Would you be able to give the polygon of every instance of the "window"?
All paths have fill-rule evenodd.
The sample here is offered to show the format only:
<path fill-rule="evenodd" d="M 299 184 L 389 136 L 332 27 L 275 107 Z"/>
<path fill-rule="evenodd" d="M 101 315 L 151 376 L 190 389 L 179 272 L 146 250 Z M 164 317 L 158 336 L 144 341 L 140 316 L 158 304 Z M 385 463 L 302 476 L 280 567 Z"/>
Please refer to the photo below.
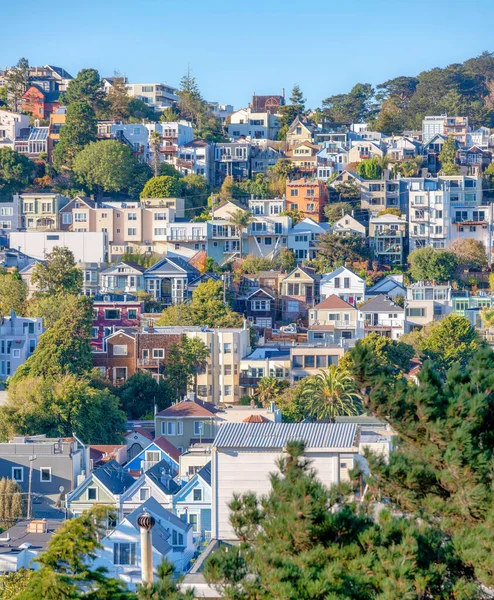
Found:
<path fill-rule="evenodd" d="M 335 286 L 333 287 L 337 288 L 340 288 L 340 278 L 335 278 Z"/>
<path fill-rule="evenodd" d="M 72 224 L 72 214 L 70 213 L 63 213 L 62 216 L 62 223 L 66 225 L 68 225 Z"/>
<path fill-rule="evenodd" d="M 175 546 L 183 546 L 183 534 L 179 533 L 175 530 L 173 530 L 172 535 L 172 545 Z"/>
<path fill-rule="evenodd" d="M 303 358 L 305 358 L 304 363 L 304 368 L 314 368 L 315 366 L 315 356 L 313 355 L 307 355 Z"/>
<path fill-rule="evenodd" d="M 272 238 L 270 237 L 266 237 L 264 242 L 266 246 L 272 246 Z"/>
<path fill-rule="evenodd" d="M 293 197 L 297 197 L 298 195 L 299 190 L 297 189 L 291 189 L 290 192 L 290 196 Z"/>
<path fill-rule="evenodd" d="M 201 421 L 194 421 L 194 435 L 199 435 L 203 434 L 204 430 L 204 423 Z"/>
<path fill-rule="evenodd" d="M 269 311 L 270 309 L 270 301 L 268 300 L 254 300 L 251 304 L 253 312 L 254 311 Z"/>
<path fill-rule="evenodd" d="M 90 501 L 96 501 L 98 498 L 98 489 L 95 487 L 89 487 L 87 493 L 87 499 Z"/>
<path fill-rule="evenodd" d="M 145 501 L 150 497 L 150 489 L 148 488 L 141 488 L 139 491 L 139 497 L 140 501 L 144 502 Z"/>
<path fill-rule="evenodd" d="M 223 370 L 223 374 L 226 376 L 230 376 L 232 373 L 232 366 L 230 365 L 224 365 Z"/>
<path fill-rule="evenodd" d="M 223 353 L 226 354 L 231 354 L 232 352 L 232 344 L 230 343 L 224 343 L 223 346 Z"/>
<path fill-rule="evenodd" d="M 21 356 L 21 351 L 18 349 L 14 349 L 12 352 L 12 357 L 15 358 L 20 358 Z"/>
<path fill-rule="evenodd" d="M 407 316 L 416 317 L 425 317 L 425 308 L 407 308 L 406 311 Z"/>
<path fill-rule="evenodd" d="M 292 358 L 292 367 L 295 368 L 302 368 L 303 364 L 303 357 L 300 355 L 294 355 Z"/>
<path fill-rule="evenodd" d="M 300 284 L 298 284 L 288 283 L 287 288 L 287 292 L 289 296 L 299 296 L 301 295 L 300 290 Z M 298 310 L 298 304 L 297 307 L 295 310 Z"/>
<path fill-rule="evenodd" d="M 128 228 L 128 235 L 131 236 L 136 236 L 137 234 L 137 229 L 135 228 Z"/>
<path fill-rule="evenodd" d="M 152 353 L 153 357 L 154 358 L 163 359 L 165 354 L 164 349 L 153 349 Z"/>
<path fill-rule="evenodd" d="M 232 386 L 230 385 L 225 385 L 224 387 L 224 391 L 223 395 L 226 396 L 231 396 L 232 394 Z"/>
<path fill-rule="evenodd" d="M 131 221 L 137 221 L 137 213 L 128 213 L 128 220 Z"/>
<path fill-rule="evenodd" d="M 128 309 L 128 319 L 131 320 L 137 320 L 138 316 L 138 314 L 137 309 Z M 135 286 L 130 286 L 133 287 Z"/>
<path fill-rule="evenodd" d="M 166 213 L 155 213 L 154 216 L 154 220 L 163 221 L 167 220 L 166 219 Z"/>
<path fill-rule="evenodd" d="M 23 467 L 13 467 L 12 470 L 12 479 L 15 481 L 19 482 L 23 482 Z"/>
<path fill-rule="evenodd" d="M 349 288 L 350 286 L 350 278 L 346 277 L 344 279 L 344 288 Z"/>
<path fill-rule="evenodd" d="M 327 356 L 323 355 L 322 356 L 318 355 L 317 357 L 316 355 L 316 364 L 317 368 L 326 368 L 327 366 Z"/>
<path fill-rule="evenodd" d="M 207 389 L 207 385 L 198 385 L 197 388 L 197 392 L 198 396 L 203 397 L 207 397 L 208 394 Z"/>
<path fill-rule="evenodd" d="M 121 317 L 121 313 L 120 309 L 105 309 L 105 320 L 119 320 Z"/>
<path fill-rule="evenodd" d="M 93 327 L 92 330 L 92 339 L 94 339 L 98 338 L 98 334 L 99 328 L 97 327 Z"/>
<path fill-rule="evenodd" d="M 51 482 L 52 480 L 52 474 L 51 467 L 40 467 L 40 481 L 43 482 Z"/>
<path fill-rule="evenodd" d="M 164 236 L 166 233 L 166 229 L 164 228 L 154 228 L 154 235 L 157 236 Z"/>
<path fill-rule="evenodd" d="M 136 543 L 121 543 L 114 543 L 114 565 L 136 565 Z"/>
<path fill-rule="evenodd" d="M 128 350 L 128 349 L 127 345 L 113 345 L 113 355 L 116 356 L 127 356 Z"/>
<path fill-rule="evenodd" d="M 194 533 L 198 533 L 199 530 L 198 525 L 198 515 L 196 514 L 189 514 L 189 524 L 193 526 L 192 527 Z M 202 490 L 194 490 L 194 500 L 195 498 L 195 494 L 197 491 L 202 492 Z"/>
<path fill-rule="evenodd" d="M 31 355 L 34 351 L 36 347 L 36 340 L 31 340 L 33 339 L 29 340 L 29 351 Z"/>
<path fill-rule="evenodd" d="M 74 218 L 75 222 L 87 222 L 87 213 L 74 213 Z"/>

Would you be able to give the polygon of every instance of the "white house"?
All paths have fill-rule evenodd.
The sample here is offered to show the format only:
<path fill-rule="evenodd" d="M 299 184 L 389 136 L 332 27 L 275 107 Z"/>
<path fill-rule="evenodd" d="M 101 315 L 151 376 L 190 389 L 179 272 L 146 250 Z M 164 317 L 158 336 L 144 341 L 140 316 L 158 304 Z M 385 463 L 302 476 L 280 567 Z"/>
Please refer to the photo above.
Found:
<path fill-rule="evenodd" d="M 158 501 L 151 497 L 147 501 L 117 524 L 115 528 L 105 537 L 101 541 L 102 548 L 97 551 L 97 555 L 93 563 L 93 568 L 106 567 L 109 577 L 117 577 L 123 580 L 131 589 L 135 589 L 136 585 L 142 583 L 141 572 L 141 549 L 140 532 L 137 522 L 139 515 L 145 511 L 149 512 L 154 518 L 156 522 L 151 531 L 152 543 L 152 560 L 154 573 L 159 565 L 165 557 L 174 564 L 176 572 L 183 573 L 187 570 L 195 551 L 192 526 L 161 506 Z"/>
<path fill-rule="evenodd" d="M 230 122 L 228 126 L 228 135 L 232 140 L 236 140 L 241 136 L 252 139 L 275 140 L 280 129 L 279 115 L 268 112 L 253 112 L 251 108 L 243 108 L 238 110 L 230 115 Z"/>
<path fill-rule="evenodd" d="M 384 295 L 390 298 L 394 298 L 398 296 L 406 297 L 406 288 L 403 282 L 403 275 L 399 274 L 392 274 L 386 276 L 371 287 L 366 290 L 366 298 L 374 297 L 380 295 Z"/>
<path fill-rule="evenodd" d="M 194 539 L 202 541 L 211 539 L 211 506 L 212 500 L 211 477 L 211 464 L 209 461 L 205 466 L 198 471 L 182 488 L 173 498 L 173 507 L 175 514 L 187 522 L 193 527 Z"/>
<path fill-rule="evenodd" d="M 281 213 L 286 210 L 286 198 L 251 198 L 248 202 L 249 211 L 251 212 L 253 216 L 277 216 Z"/>
<path fill-rule="evenodd" d="M 358 221 L 352 216 L 347 214 L 343 216 L 334 223 L 332 227 L 332 234 L 340 234 L 344 235 L 349 234 L 355 234 L 360 235 L 365 238 L 366 234 L 366 227 Z"/>
<path fill-rule="evenodd" d="M 317 223 L 312 219 L 307 217 L 291 228 L 288 233 L 288 248 L 294 251 L 296 260 L 301 261 L 315 258 L 317 250 L 317 242 L 320 235 L 328 233 L 331 227 L 329 223 Z"/>
<path fill-rule="evenodd" d="M 15 145 L 15 140 L 20 137 L 22 130 L 29 130 L 30 126 L 30 120 L 28 115 L 18 113 L 14 113 L 4 110 L 0 110 L 0 148 L 7 147 L 14 149 Z"/>
<path fill-rule="evenodd" d="M 333 294 L 338 296 L 350 304 L 354 306 L 358 303 L 364 301 L 366 293 L 366 284 L 365 280 L 346 267 L 342 266 L 330 273 L 323 275 L 320 282 L 320 296 L 322 300 Z"/>
<path fill-rule="evenodd" d="M 383 295 L 378 295 L 361 306 L 358 312 L 358 317 L 360 324 L 360 328 L 364 330 L 364 335 L 374 332 L 384 336 L 389 337 L 395 340 L 405 333 L 405 310 Z"/>
<path fill-rule="evenodd" d="M 348 479 L 348 471 L 353 467 L 355 458 L 358 452 L 358 426 L 353 424 L 309 423 L 226 423 L 220 428 L 212 447 L 212 487 L 213 491 L 212 514 L 212 537 L 216 539 L 233 540 L 235 536 L 229 520 L 230 513 L 228 505 L 234 493 L 254 492 L 258 494 L 267 494 L 271 488 L 269 475 L 277 470 L 276 461 L 283 453 L 288 441 L 297 440 L 305 442 L 305 454 L 311 460 L 320 480 L 328 486 Z"/>
<path fill-rule="evenodd" d="M 75 262 L 86 262 L 103 263 L 108 262 L 108 232 L 93 232 L 53 231 L 37 232 L 39 231 L 20 231 L 10 233 L 10 247 L 18 250 L 23 253 L 38 259 L 44 259 L 48 253 L 51 253 L 55 247 L 66 247 L 73 251 Z"/>

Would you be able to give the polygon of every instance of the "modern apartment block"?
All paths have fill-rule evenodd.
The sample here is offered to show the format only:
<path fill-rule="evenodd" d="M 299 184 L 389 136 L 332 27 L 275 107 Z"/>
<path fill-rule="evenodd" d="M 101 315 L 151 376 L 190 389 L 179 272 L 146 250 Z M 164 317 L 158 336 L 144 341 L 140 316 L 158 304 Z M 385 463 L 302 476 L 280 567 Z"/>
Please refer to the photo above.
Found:
<path fill-rule="evenodd" d="M 130 83 L 126 85 L 128 95 L 138 99 L 157 111 L 162 111 L 166 108 L 172 106 L 178 101 L 178 97 L 176 93 L 177 89 L 165 83 Z"/>
<path fill-rule="evenodd" d="M 42 318 L 27 318 L 18 316 L 12 309 L 10 316 L 0 315 L 0 381 L 5 381 L 14 374 L 18 367 L 23 364 L 31 356 L 38 344 L 40 336 L 43 332 Z"/>
<path fill-rule="evenodd" d="M 468 117 L 441 115 L 438 116 L 425 116 L 422 122 L 422 142 L 426 143 L 437 134 L 447 137 L 452 137 L 462 146 L 467 145 L 467 134 L 469 131 Z"/>

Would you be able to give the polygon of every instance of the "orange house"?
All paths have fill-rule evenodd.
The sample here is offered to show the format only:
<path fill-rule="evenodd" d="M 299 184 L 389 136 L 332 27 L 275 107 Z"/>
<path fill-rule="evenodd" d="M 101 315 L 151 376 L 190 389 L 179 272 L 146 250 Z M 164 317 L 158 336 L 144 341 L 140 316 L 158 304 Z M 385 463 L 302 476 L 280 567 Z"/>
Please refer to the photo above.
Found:
<path fill-rule="evenodd" d="M 324 208 L 328 203 L 329 199 L 329 194 L 327 186 L 323 182 L 316 180 L 300 179 L 296 180 L 288 181 L 286 187 L 286 201 L 288 210 L 299 210 L 312 219 L 317 222 L 325 221 Z"/>
<path fill-rule="evenodd" d="M 23 109 L 26 113 L 30 113 L 34 117 L 40 119 L 48 119 L 50 114 L 54 112 L 61 105 L 58 101 L 59 95 L 60 95 L 58 91 L 46 91 L 36 85 L 31 85 L 24 94 L 22 99 Z"/>

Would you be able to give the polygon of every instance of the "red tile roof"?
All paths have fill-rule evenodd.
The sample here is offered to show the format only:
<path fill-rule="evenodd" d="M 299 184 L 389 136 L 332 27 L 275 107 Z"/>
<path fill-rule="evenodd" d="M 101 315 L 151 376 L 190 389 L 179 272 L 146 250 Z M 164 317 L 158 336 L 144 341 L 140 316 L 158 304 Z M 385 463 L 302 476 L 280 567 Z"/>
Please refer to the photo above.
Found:
<path fill-rule="evenodd" d="M 178 463 L 181 453 L 176 447 L 163 436 L 157 438 L 154 442 L 158 447 L 171 457 L 174 461 Z"/>
<path fill-rule="evenodd" d="M 132 434 L 137 433 L 143 436 L 152 441 L 154 437 L 152 432 L 149 430 L 145 429 L 141 427 L 136 427 L 131 431 L 125 434 L 124 437 L 128 437 Z"/>
<path fill-rule="evenodd" d="M 313 308 L 318 309 L 351 309 L 356 310 L 353 306 L 338 296 L 334 294 L 332 294 L 318 304 Z"/>
<path fill-rule="evenodd" d="M 248 423 L 267 423 L 271 422 L 269 419 L 261 415 L 251 415 L 247 417 L 241 422 Z"/>
<path fill-rule="evenodd" d="M 185 418 L 190 417 L 214 417 L 218 410 L 215 405 L 207 402 L 197 400 L 193 401 L 189 400 L 172 405 L 172 406 L 157 413 L 157 416 L 162 417 L 181 417 Z"/>

